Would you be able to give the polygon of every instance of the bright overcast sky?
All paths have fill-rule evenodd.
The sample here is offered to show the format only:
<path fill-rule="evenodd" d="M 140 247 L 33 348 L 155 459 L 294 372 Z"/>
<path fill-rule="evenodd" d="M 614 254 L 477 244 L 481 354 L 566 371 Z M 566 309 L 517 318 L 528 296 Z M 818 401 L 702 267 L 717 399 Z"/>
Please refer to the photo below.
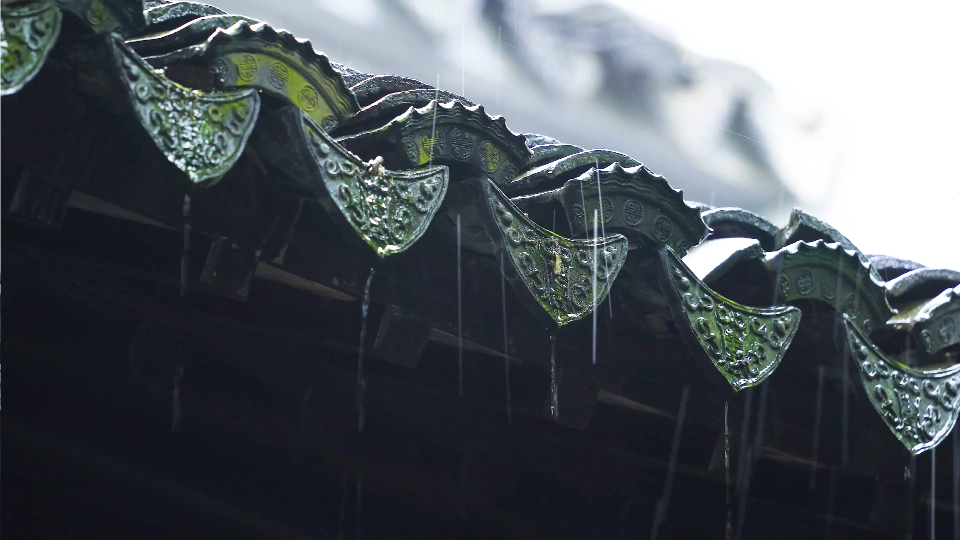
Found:
<path fill-rule="evenodd" d="M 820 108 L 843 128 L 843 157 L 840 176 L 834 191 L 824 204 L 807 209 L 836 227 L 867 253 L 882 253 L 916 260 L 929 266 L 960 267 L 960 170 L 957 163 L 960 147 L 960 2 L 856 2 L 840 0 L 816 0 L 794 3 L 753 0 L 693 0 L 647 1 L 615 0 L 617 4 L 664 29 L 695 54 L 734 61 L 750 66 L 775 86 L 780 96 L 795 109 Z"/>

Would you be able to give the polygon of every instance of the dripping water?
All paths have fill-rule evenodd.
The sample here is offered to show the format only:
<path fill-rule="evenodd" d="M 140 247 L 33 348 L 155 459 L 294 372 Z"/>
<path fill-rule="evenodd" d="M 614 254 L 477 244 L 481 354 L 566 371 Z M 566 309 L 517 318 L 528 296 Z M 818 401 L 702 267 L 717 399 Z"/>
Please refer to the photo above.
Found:
<path fill-rule="evenodd" d="M 724 411 L 724 454 L 725 476 L 725 490 L 727 510 L 726 517 L 725 539 L 730 540 L 732 535 L 732 519 L 731 496 L 730 467 L 730 436 L 728 416 L 729 408 L 729 402 L 725 400 Z"/>
<path fill-rule="evenodd" d="M 457 281 L 458 293 L 457 298 L 458 306 L 457 310 L 458 324 L 458 385 L 459 395 L 463 397 L 463 347 L 462 314 L 462 283 L 461 260 L 461 221 L 460 214 L 457 214 L 456 222 L 457 236 Z"/>
<path fill-rule="evenodd" d="M 506 292 L 504 258 L 503 252 L 500 252 L 501 283 L 503 321 L 503 330 L 504 346 L 503 350 L 504 356 L 504 363 L 506 390 L 506 396 L 508 423 L 512 423 L 512 411 L 510 379 L 510 360 L 508 354 L 507 312 L 506 303 Z"/>
<path fill-rule="evenodd" d="M 559 414 L 558 405 L 558 386 L 556 368 L 556 349 L 557 333 L 555 333 L 550 338 L 551 344 L 550 367 L 550 414 L 552 419 L 554 420 L 558 419 Z"/>
<path fill-rule="evenodd" d="M 683 424 L 684 423 L 689 393 L 689 385 L 685 385 L 682 394 L 681 402 L 677 417 L 677 424 L 672 442 L 671 453 L 664 490 L 662 497 L 658 500 L 650 538 L 655 540 L 660 526 L 665 520 L 672 487 L 674 473 L 676 466 Z"/>
<path fill-rule="evenodd" d="M 440 76 L 438 73 L 437 78 L 437 83 L 435 89 L 434 109 L 430 139 L 431 143 L 429 151 L 429 166 L 432 166 L 433 154 L 433 145 L 435 140 L 436 126 L 436 120 L 439 107 L 439 96 Z"/>
<path fill-rule="evenodd" d="M 760 402 L 757 418 L 757 425 L 754 443 L 741 457 L 746 459 L 746 467 L 741 478 L 742 484 L 740 487 L 740 503 L 738 515 L 738 527 L 737 536 L 738 540 L 742 536 L 742 532 L 745 526 L 745 519 L 751 476 L 755 462 L 761 451 L 763 442 L 767 393 L 770 385 L 763 385 L 759 398 Z"/>
<path fill-rule="evenodd" d="M 848 345 L 846 341 L 846 331 L 841 326 L 843 322 L 842 316 L 843 309 L 835 309 L 834 338 L 835 345 L 841 348 L 842 360 L 841 367 L 843 371 L 842 376 L 842 421 L 841 425 L 842 435 L 842 448 L 841 461 L 844 467 L 848 465 L 849 415 L 849 404 L 848 400 L 850 384 L 849 373 L 851 357 Z M 838 286 L 841 282 L 845 260 L 841 256 L 838 268 Z M 854 296 L 854 304 L 859 306 L 859 281 L 858 279 Z M 839 285 L 836 294 L 838 305 L 842 296 Z"/>
<path fill-rule="evenodd" d="M 369 309 L 371 282 L 375 274 L 375 269 L 372 267 L 370 273 L 366 281 L 361 309 L 362 311 L 362 318 L 358 359 L 357 390 L 358 426 L 358 432 L 363 432 L 365 421 L 365 409 L 364 405 L 366 389 L 366 382 L 364 374 L 364 352 L 366 335 L 367 317 Z"/>
<path fill-rule="evenodd" d="M 181 406 L 180 400 L 182 380 L 184 373 L 184 367 L 182 364 L 177 366 L 174 376 L 174 382 L 172 398 L 172 417 L 171 432 L 175 433 L 179 431 L 180 424 Z"/>
<path fill-rule="evenodd" d="M 738 514 L 737 529 L 737 534 L 736 538 L 739 540 L 742 533 L 743 523 L 740 518 L 744 510 L 743 505 L 743 499 L 745 496 L 745 487 L 750 461 L 747 457 L 751 454 L 751 449 L 747 446 L 752 410 L 753 394 L 752 389 L 745 390 L 745 403 L 740 435 L 740 442 L 738 448 L 739 454 L 737 470 L 737 477 L 734 492 L 741 502 Z"/>
<path fill-rule="evenodd" d="M 743 485 L 738 485 L 739 508 L 738 512 L 736 540 L 740 540 L 743 534 L 746 504 L 748 493 L 748 483 L 747 479 L 751 473 L 751 469 L 753 462 L 749 459 L 745 460 L 741 459 L 741 463 L 743 463 L 745 468 L 742 472 L 738 471 L 738 477 L 743 480 Z M 753 454 L 753 448 L 748 446 L 745 450 L 741 450 L 742 454 Z"/>
<path fill-rule="evenodd" d="M 821 364 L 818 368 L 817 400 L 815 407 L 815 415 L 814 424 L 811 475 L 809 490 L 811 491 L 815 488 L 818 462 L 820 427 L 822 412 L 823 387 L 825 366 Z"/>
<path fill-rule="evenodd" d="M 191 247 L 191 225 L 189 219 L 191 199 L 189 194 L 184 194 L 183 209 L 184 224 L 183 231 L 184 235 L 183 252 L 181 258 L 181 267 L 180 296 L 186 296 L 188 276 L 189 254 Z"/>
<path fill-rule="evenodd" d="M 371 268 L 370 273 L 366 281 L 364 291 L 361 309 L 362 317 L 358 358 L 357 393 L 358 421 L 358 432 L 362 434 L 365 424 L 365 397 L 367 386 L 364 371 L 364 354 L 371 288 L 372 280 L 375 274 L 375 268 Z M 362 453 L 359 459 L 356 484 L 356 531 L 355 538 L 359 540 L 362 536 L 362 495 L 363 473 L 363 458 Z"/>
<path fill-rule="evenodd" d="M 594 213 L 594 233 L 593 256 L 593 276 L 592 289 L 593 301 L 591 305 L 593 306 L 592 349 L 592 363 L 596 366 L 597 358 L 597 317 L 597 282 L 598 258 L 597 219 L 597 211 L 595 208 Z"/>
<path fill-rule="evenodd" d="M 779 285 L 783 270 L 782 259 L 776 263 L 776 274 L 772 280 L 773 286 L 773 297 L 771 305 L 779 305 L 780 299 L 780 285 Z"/>
<path fill-rule="evenodd" d="M 835 317 L 834 336 L 835 341 L 839 344 L 841 339 L 846 339 L 846 334 L 843 325 L 842 314 L 844 310 L 842 303 L 843 294 L 842 287 L 843 268 L 845 261 L 841 256 L 838 266 L 837 279 L 835 286 L 836 295 L 835 299 L 834 308 Z"/>
<path fill-rule="evenodd" d="M 580 183 L 581 199 L 581 206 L 583 210 L 584 232 L 584 236 L 588 238 L 589 236 L 589 231 L 588 227 L 586 210 L 585 197 L 583 183 Z"/>
<path fill-rule="evenodd" d="M 605 226 L 605 218 L 603 213 L 602 194 L 600 180 L 600 176 L 598 159 L 595 158 L 595 167 L 597 180 L 598 196 L 598 200 L 600 212 L 600 225 L 602 237 L 606 239 Z M 613 318 L 612 301 L 612 296 L 607 296 L 608 301 L 609 313 L 611 319 Z M 605 255 L 604 260 L 606 276 L 610 276 L 609 264 Z M 595 226 L 594 235 L 594 239 L 597 240 L 597 232 Z M 596 298 L 594 298 L 594 304 L 596 304 Z"/>

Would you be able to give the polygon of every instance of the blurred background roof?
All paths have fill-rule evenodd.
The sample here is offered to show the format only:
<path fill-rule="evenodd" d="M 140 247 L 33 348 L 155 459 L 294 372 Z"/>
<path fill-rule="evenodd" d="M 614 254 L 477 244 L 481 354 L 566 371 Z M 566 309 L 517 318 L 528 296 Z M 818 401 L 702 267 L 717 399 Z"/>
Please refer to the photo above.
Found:
<path fill-rule="evenodd" d="M 952 159 L 960 144 L 960 82 L 954 66 L 960 35 L 953 30 L 960 8 L 946 3 L 926 9 L 874 6 L 863 8 L 820 0 L 789 6 L 751 0 L 644 2 L 631 1 L 535 0 L 216 0 L 218 8 L 257 18 L 309 40 L 334 60 L 366 73 L 410 76 L 460 94 L 505 118 L 513 131 L 542 134 L 587 148 L 607 148 L 631 155 L 684 191 L 687 199 L 718 206 L 737 206 L 758 212 L 781 225 L 796 205 L 832 224 L 867 253 L 881 253 L 912 259 L 926 265 L 960 268 L 956 218 L 960 213 L 960 174 Z"/>

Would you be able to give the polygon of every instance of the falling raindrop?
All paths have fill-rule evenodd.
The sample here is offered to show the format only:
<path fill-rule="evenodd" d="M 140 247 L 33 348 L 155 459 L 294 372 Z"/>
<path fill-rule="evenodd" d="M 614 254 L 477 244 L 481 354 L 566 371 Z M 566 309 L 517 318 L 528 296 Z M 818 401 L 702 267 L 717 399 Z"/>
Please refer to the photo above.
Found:
<path fill-rule="evenodd" d="M 724 454 L 725 476 L 725 490 L 727 510 L 727 519 L 725 533 L 725 539 L 730 540 L 732 535 L 732 519 L 731 496 L 730 467 L 730 436 L 728 416 L 729 410 L 729 403 L 725 400 L 724 411 Z"/>
<path fill-rule="evenodd" d="M 182 379 L 184 374 L 184 367 L 182 364 L 177 366 L 174 376 L 174 383 L 172 399 L 172 417 L 171 432 L 175 433 L 179 431 L 180 424 L 181 406 L 180 400 Z"/>
<path fill-rule="evenodd" d="M 457 236 L 457 278 L 458 294 L 457 298 L 458 304 L 457 314 L 458 320 L 458 385 L 459 395 L 463 397 L 463 340 L 462 317 L 462 282 L 461 259 L 461 219 L 459 214 L 457 214 L 456 222 Z"/>
<path fill-rule="evenodd" d="M 685 418 L 686 411 L 689 394 L 689 385 L 685 385 L 682 394 L 681 402 L 677 417 L 677 423 L 672 442 L 671 453 L 664 490 L 662 497 L 658 500 L 650 538 L 655 540 L 660 526 L 665 520 L 671 492 L 672 488 L 673 478 L 676 466 L 683 425 Z"/>
<path fill-rule="evenodd" d="M 181 269 L 180 292 L 180 296 L 186 296 L 188 274 L 189 256 L 189 252 L 191 248 L 191 225 L 189 220 L 191 199 L 189 194 L 184 194 L 183 209 L 184 225 L 183 229 L 184 237 L 183 252 L 181 258 Z"/>
<path fill-rule="evenodd" d="M 503 322 L 503 327 L 504 349 L 503 347 L 506 390 L 506 394 L 508 423 L 512 423 L 512 410 L 510 380 L 510 360 L 508 356 L 507 308 L 506 307 L 506 295 L 504 255 L 501 251 L 500 256 L 501 284 L 502 300 Z"/>
<path fill-rule="evenodd" d="M 581 199 L 581 206 L 584 210 L 583 217 L 584 215 L 584 236 L 589 238 L 589 231 L 586 212 L 585 196 L 584 191 L 583 183 L 580 183 Z"/>
<path fill-rule="evenodd" d="M 600 211 L 600 225 L 602 237 L 606 238 L 605 227 L 605 217 L 603 213 L 603 201 L 600 180 L 600 176 L 598 160 L 595 157 L 595 167 L 597 179 L 598 197 L 598 203 Z M 612 296 L 607 296 L 608 301 L 609 313 L 611 319 L 613 318 L 612 301 Z M 608 277 L 610 274 L 609 263 L 606 257 L 604 257 L 605 271 Z M 594 235 L 594 239 L 597 239 L 597 232 L 595 226 Z M 594 299 L 594 304 L 596 304 L 596 299 Z M 596 224 L 596 215 L 594 220 Z"/>
<path fill-rule="evenodd" d="M 597 235 L 597 211 L 595 208 L 594 213 L 594 235 L 593 256 L 592 297 L 593 301 L 591 305 L 593 306 L 592 348 L 592 363 L 596 366 L 597 358 L 597 272 L 598 268 Z"/>
<path fill-rule="evenodd" d="M 429 153 L 429 166 L 432 166 L 433 155 L 434 153 L 432 144 L 434 143 L 436 134 L 436 122 L 439 105 L 439 96 L 440 76 L 438 73 L 437 78 L 437 83 L 435 88 L 434 109 L 430 139 L 431 143 L 431 147 Z"/>
<path fill-rule="evenodd" d="M 749 481 L 752 465 L 752 460 L 748 459 L 741 459 L 741 463 L 744 463 L 746 469 L 739 475 L 743 484 L 738 486 L 739 502 L 739 507 L 737 523 L 737 532 L 736 539 L 740 540 L 742 536 L 745 525 L 746 504 L 748 499 L 749 485 Z M 741 450 L 743 454 L 752 455 L 753 451 L 752 447 L 748 447 L 745 451 Z"/>
<path fill-rule="evenodd" d="M 783 266 L 782 259 L 776 263 L 776 274 L 771 282 L 771 283 L 775 284 L 779 284 L 782 276 Z M 773 297 L 771 305 L 779 305 L 780 301 L 779 297 L 781 288 L 778 286 L 773 286 Z"/>
<path fill-rule="evenodd" d="M 841 294 L 843 286 L 842 278 L 843 276 L 843 268 L 846 260 L 842 256 L 839 260 L 837 276 L 835 287 L 836 295 L 835 293 L 834 308 L 835 317 L 834 332 L 834 340 L 840 347 L 845 345 L 846 334 L 842 318 L 844 307 L 842 303 L 845 295 Z"/>
<path fill-rule="evenodd" d="M 738 475 L 744 484 L 736 486 L 740 499 L 740 510 L 737 514 L 737 540 L 743 535 L 743 530 L 745 527 L 744 520 L 747 514 L 747 501 L 750 490 L 750 470 L 753 465 L 753 460 L 748 459 L 744 460 L 742 455 L 740 462 L 744 464 L 744 471 Z M 753 448 L 749 447 L 744 451 L 742 451 L 745 455 L 753 455 Z"/>
<path fill-rule="evenodd" d="M 558 390 L 559 392 L 556 369 L 556 349 L 557 333 L 555 333 L 550 337 L 551 344 L 550 367 L 550 410 L 551 418 L 554 420 L 558 419 L 559 414 L 558 405 Z"/>
<path fill-rule="evenodd" d="M 739 488 L 740 496 L 740 504 L 737 524 L 739 525 L 737 536 L 739 540 L 744 527 L 746 511 L 751 476 L 754 466 L 756 460 L 761 451 L 763 442 L 768 385 L 764 385 L 761 389 L 759 411 L 757 417 L 757 427 L 753 446 L 748 448 L 746 452 L 741 455 L 741 463 L 746 462 L 746 466 L 741 477 L 742 484 Z M 748 407 L 750 401 L 748 396 Z"/>
<path fill-rule="evenodd" d="M 366 281 L 361 309 L 362 313 L 362 317 L 358 358 L 357 391 L 358 425 L 358 432 L 363 432 L 365 421 L 365 404 L 366 383 L 364 372 L 364 353 L 366 334 L 367 320 L 370 298 L 370 292 L 372 280 L 375 274 L 375 269 L 372 267 L 370 273 Z"/>

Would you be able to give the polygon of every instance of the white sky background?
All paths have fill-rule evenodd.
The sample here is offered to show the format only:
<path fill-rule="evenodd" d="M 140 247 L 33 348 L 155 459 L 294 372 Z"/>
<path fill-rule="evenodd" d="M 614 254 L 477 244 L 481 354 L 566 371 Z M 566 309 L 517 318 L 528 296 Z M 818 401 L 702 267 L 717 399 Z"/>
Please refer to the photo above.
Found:
<path fill-rule="evenodd" d="M 799 111 L 821 110 L 841 127 L 843 153 L 839 178 L 825 202 L 806 209 L 838 229 L 866 253 L 880 253 L 911 259 L 926 265 L 960 269 L 960 105 L 960 2 L 858 2 L 843 0 L 811 0 L 787 3 L 758 0 L 613 0 L 619 6 L 664 29 L 694 54 L 734 61 L 751 67 L 771 83 L 789 108 Z"/>

